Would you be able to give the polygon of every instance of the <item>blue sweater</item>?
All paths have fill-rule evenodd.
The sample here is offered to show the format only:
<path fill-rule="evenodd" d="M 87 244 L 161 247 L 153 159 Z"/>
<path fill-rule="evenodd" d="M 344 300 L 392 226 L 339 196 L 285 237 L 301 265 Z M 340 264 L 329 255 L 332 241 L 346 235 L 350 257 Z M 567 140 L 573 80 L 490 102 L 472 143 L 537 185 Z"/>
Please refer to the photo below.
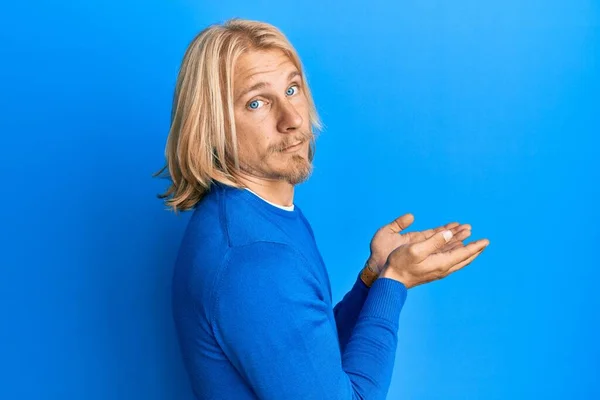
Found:
<path fill-rule="evenodd" d="M 329 276 L 316 244 L 310 225 L 297 205 L 290 211 L 273 206 L 249 191 L 215 183 L 194 210 L 183 238 L 175 266 L 172 285 L 173 315 L 185 367 L 191 380 L 193 391 L 197 399 L 340 399 L 384 399 L 389 389 L 397 345 L 399 316 L 407 294 L 406 287 L 400 282 L 387 278 L 378 278 L 370 289 L 359 278 L 360 270 L 352 289 L 333 307 Z"/>

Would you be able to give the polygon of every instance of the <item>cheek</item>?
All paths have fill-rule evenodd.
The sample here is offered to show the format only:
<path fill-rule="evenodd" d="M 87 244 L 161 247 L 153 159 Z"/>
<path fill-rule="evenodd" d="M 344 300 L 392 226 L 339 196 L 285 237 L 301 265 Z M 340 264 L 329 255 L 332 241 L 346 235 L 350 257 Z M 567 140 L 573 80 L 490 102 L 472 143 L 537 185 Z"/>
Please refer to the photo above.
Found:
<path fill-rule="evenodd" d="M 238 145 L 240 152 L 243 148 L 252 147 L 256 143 L 258 134 L 261 130 L 254 123 L 241 119 L 236 119 L 236 134 Z"/>
<path fill-rule="evenodd" d="M 248 160 L 253 160 L 262 159 L 268 151 L 270 145 L 274 143 L 273 139 L 269 136 L 262 133 L 259 127 L 254 127 L 253 131 L 246 130 L 237 132 L 238 152 L 243 159 Z"/>
<path fill-rule="evenodd" d="M 310 145 L 309 141 L 307 141 L 304 146 L 306 147 L 303 150 L 303 155 L 305 155 L 307 159 L 310 151 Z"/>
<path fill-rule="evenodd" d="M 296 106 L 297 111 L 303 114 L 303 116 L 306 115 L 308 115 L 309 110 L 309 106 L 308 101 L 305 97 L 303 97 L 297 101 Z"/>

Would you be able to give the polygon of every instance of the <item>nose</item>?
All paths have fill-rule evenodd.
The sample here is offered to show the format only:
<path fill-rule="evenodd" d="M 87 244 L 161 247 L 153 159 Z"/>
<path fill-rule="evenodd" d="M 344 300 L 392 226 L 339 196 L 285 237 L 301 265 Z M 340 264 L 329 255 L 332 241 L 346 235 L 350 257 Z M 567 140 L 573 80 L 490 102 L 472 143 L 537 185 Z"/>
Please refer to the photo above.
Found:
<path fill-rule="evenodd" d="M 288 101 L 284 101 L 280 103 L 280 116 L 279 116 L 277 129 L 283 133 L 293 133 L 297 131 L 302 125 L 303 119 L 300 113 L 296 109 L 293 104 Z"/>

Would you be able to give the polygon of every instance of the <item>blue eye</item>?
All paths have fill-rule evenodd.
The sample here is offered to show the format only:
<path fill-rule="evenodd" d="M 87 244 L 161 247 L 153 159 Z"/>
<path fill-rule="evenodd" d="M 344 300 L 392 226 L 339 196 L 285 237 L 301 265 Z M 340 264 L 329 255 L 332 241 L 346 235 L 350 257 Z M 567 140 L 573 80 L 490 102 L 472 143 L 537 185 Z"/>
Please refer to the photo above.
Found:
<path fill-rule="evenodd" d="M 261 107 L 261 103 L 265 103 L 261 100 L 254 100 L 249 103 L 248 103 L 247 107 L 251 110 L 256 110 Z M 299 89 L 298 84 L 291 86 L 286 90 L 286 95 L 291 96 L 297 93 Z"/>
<path fill-rule="evenodd" d="M 251 102 L 250 102 L 248 106 L 252 109 L 254 110 L 258 108 L 258 103 L 263 102 L 260 100 L 255 100 Z M 256 106 L 253 106 L 254 105 Z"/>
<path fill-rule="evenodd" d="M 297 85 L 293 85 L 295 86 L 291 86 L 290 88 L 287 88 L 289 89 L 285 92 L 289 95 L 293 95 L 295 93 L 290 93 L 290 91 L 289 93 L 290 89 L 295 88 L 297 88 Z"/>

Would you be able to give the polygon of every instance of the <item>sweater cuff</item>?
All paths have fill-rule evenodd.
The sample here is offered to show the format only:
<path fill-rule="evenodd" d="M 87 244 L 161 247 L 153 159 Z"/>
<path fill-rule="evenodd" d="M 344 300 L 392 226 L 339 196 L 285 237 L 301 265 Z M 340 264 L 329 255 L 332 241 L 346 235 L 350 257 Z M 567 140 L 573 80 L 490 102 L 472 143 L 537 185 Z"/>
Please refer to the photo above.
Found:
<path fill-rule="evenodd" d="M 403 283 L 393 279 L 379 277 L 373 284 L 369 290 L 369 294 L 363 306 L 361 317 L 373 317 L 382 318 L 390 321 L 395 324 L 398 323 L 400 312 L 405 302 L 407 295 L 407 288 Z"/>

